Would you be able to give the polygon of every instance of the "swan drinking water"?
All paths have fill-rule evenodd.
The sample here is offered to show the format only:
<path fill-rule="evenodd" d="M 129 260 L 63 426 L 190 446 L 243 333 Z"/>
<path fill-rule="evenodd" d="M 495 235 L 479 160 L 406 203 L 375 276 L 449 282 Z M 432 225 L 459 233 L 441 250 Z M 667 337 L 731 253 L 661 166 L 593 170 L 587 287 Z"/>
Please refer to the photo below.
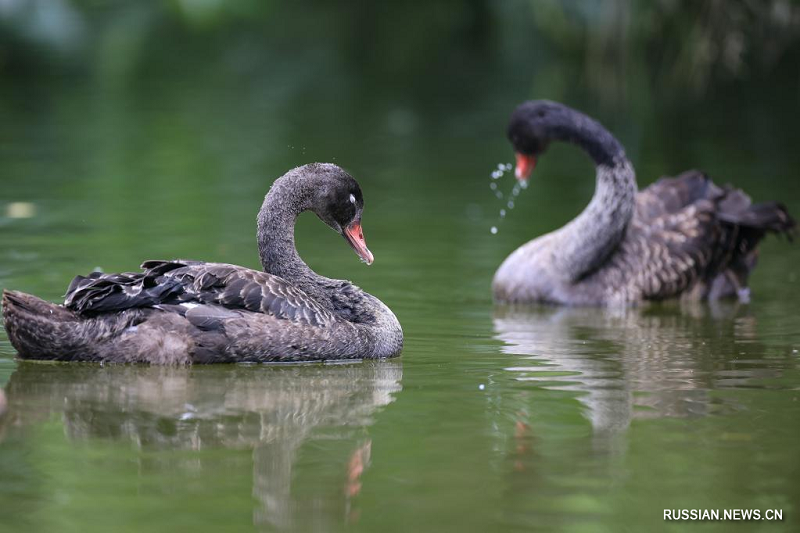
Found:
<path fill-rule="evenodd" d="M 664 178 L 638 192 L 633 167 L 619 142 L 598 122 L 579 112 L 558 103 L 540 100 L 525 102 L 512 113 L 507 135 L 516 153 L 516 178 L 525 181 L 550 142 L 570 142 L 583 149 L 596 163 L 596 188 L 592 200 L 580 215 L 563 227 L 533 240 L 514 251 L 502 264 L 494 276 L 493 293 L 497 301 L 515 303 L 539 301 L 567 305 L 625 305 L 680 296 L 691 299 L 716 299 L 729 296 L 748 297 L 747 279 L 756 261 L 759 242 L 767 232 L 791 235 L 795 224 L 783 205 L 776 202 L 753 203 L 743 191 L 728 186 L 719 187 L 700 171 L 688 171 L 675 178 Z"/>

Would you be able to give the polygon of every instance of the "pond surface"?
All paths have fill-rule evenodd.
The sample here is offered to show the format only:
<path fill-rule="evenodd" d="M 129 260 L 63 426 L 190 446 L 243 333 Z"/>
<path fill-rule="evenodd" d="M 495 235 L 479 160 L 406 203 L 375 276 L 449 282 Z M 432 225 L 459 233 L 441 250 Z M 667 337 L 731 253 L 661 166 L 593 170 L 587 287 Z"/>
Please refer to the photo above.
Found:
<path fill-rule="evenodd" d="M 783 522 L 736 524 L 772 532 L 800 529 L 800 269 L 800 246 L 768 238 L 752 283 L 753 303 L 686 306 L 671 302 L 622 312 L 541 307 L 514 309 L 493 307 L 489 286 L 493 271 L 513 248 L 568 221 L 587 203 L 594 184 L 590 162 L 570 147 L 553 146 L 505 219 L 497 220 L 501 202 L 489 188 L 491 171 L 512 158 L 502 132 L 514 104 L 532 95 L 529 82 L 509 66 L 490 82 L 476 69 L 410 98 L 322 61 L 313 80 L 287 76 L 295 64 L 278 63 L 274 70 L 243 79 L 209 67 L 176 74 L 162 68 L 120 87 L 81 78 L 5 84 L 0 105 L 0 284 L 58 301 L 74 274 L 135 269 L 144 258 L 194 258 L 257 266 L 254 217 L 271 182 L 291 167 L 315 160 L 340 163 L 360 181 L 365 195 L 364 231 L 376 264 L 364 267 L 344 242 L 311 215 L 302 216 L 297 230 L 300 253 L 321 274 L 350 279 L 388 304 L 403 324 L 407 346 L 398 360 L 340 365 L 248 366 L 169 368 L 24 363 L 17 361 L 4 333 L 0 333 L 0 381 L 4 414 L 0 419 L 0 531 L 489 531 L 500 530 L 568 531 L 677 530 L 690 524 L 662 522 L 663 509 L 783 509 Z M 695 167 L 747 189 L 757 200 L 780 199 L 800 217 L 800 130 L 783 109 L 797 109 L 797 92 L 765 83 L 661 107 L 638 95 L 636 109 L 592 104 L 627 147 L 644 186 L 661 175 Z M 309 83 L 326 79 L 325 95 L 314 99 Z M 704 523 L 703 531 L 729 531 L 729 522 Z"/>

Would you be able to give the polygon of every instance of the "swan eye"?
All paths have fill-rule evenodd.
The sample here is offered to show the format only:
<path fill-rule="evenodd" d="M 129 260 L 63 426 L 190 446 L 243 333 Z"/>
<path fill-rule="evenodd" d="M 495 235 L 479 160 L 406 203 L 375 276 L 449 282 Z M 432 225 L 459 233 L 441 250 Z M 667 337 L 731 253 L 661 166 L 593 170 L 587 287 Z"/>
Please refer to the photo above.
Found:
<path fill-rule="evenodd" d="M 353 194 L 350 194 L 349 199 L 351 203 L 355 204 L 356 202 L 356 200 Z"/>

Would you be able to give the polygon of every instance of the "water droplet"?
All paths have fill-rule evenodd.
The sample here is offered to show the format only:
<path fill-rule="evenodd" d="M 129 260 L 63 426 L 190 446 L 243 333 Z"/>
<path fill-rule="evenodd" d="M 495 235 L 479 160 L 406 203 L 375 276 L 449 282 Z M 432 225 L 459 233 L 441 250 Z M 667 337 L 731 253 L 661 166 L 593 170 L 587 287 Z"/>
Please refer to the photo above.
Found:
<path fill-rule="evenodd" d="M 521 181 L 523 182 L 519 182 L 520 187 L 523 189 L 527 189 L 528 185 L 528 181 Z"/>
<path fill-rule="evenodd" d="M 508 180 L 514 182 L 513 188 L 505 192 L 500 188 L 505 188 L 505 186 L 498 186 L 499 182 L 494 182 L 505 176 L 508 171 L 513 171 L 514 167 L 512 163 L 498 163 L 496 168 L 491 171 L 490 189 L 493 191 L 495 196 L 501 201 L 507 201 L 507 207 L 499 210 L 498 224 L 508 216 L 508 210 L 515 208 L 513 199 L 519 195 L 522 188 L 526 187 L 527 183 L 521 183 L 516 180 Z M 497 234 L 499 230 L 497 226 L 492 226 L 490 230 L 492 234 Z"/>

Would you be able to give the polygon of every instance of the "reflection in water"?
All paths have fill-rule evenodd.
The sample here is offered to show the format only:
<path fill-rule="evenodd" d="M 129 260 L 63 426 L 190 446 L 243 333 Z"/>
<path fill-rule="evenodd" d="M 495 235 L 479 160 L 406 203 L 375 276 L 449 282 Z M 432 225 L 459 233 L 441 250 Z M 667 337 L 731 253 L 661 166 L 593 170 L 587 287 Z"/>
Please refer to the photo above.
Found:
<path fill-rule="evenodd" d="M 230 366 L 211 368 L 178 368 L 20 363 L 4 390 L 5 413 L 0 413 L 0 437 L 57 416 L 62 419 L 68 438 L 77 441 L 100 439 L 131 442 L 139 450 L 203 450 L 211 448 L 253 449 L 253 494 L 258 503 L 253 522 L 271 527 L 290 528 L 324 522 L 358 515 L 350 509 L 350 499 L 361 491 L 361 475 L 369 463 L 371 443 L 366 431 L 377 409 L 392 402 L 401 389 L 402 367 L 398 361 L 334 365 L 282 366 Z M 331 496 L 323 482 L 304 492 L 302 500 L 292 493 L 293 469 L 301 445 L 318 437 L 345 443 L 346 452 L 337 465 L 321 465 L 321 470 L 331 466 L 340 474 L 341 494 Z M 202 470 L 200 459 L 189 459 L 178 468 Z"/>
<path fill-rule="evenodd" d="M 711 389 L 757 386 L 760 378 L 776 377 L 781 370 L 775 368 L 775 361 L 766 359 L 755 333 L 756 319 L 735 304 L 699 305 L 680 305 L 675 303 L 637 309 L 617 310 L 590 308 L 558 308 L 541 306 L 526 308 L 498 308 L 495 313 L 494 326 L 498 338 L 506 343 L 502 350 L 506 353 L 527 356 L 508 370 L 515 373 L 517 380 L 534 382 L 542 388 L 578 391 L 577 398 L 585 408 L 585 415 L 591 422 L 596 445 L 613 445 L 613 437 L 624 432 L 634 417 L 690 417 L 736 409 L 729 401 L 708 394 Z"/>

